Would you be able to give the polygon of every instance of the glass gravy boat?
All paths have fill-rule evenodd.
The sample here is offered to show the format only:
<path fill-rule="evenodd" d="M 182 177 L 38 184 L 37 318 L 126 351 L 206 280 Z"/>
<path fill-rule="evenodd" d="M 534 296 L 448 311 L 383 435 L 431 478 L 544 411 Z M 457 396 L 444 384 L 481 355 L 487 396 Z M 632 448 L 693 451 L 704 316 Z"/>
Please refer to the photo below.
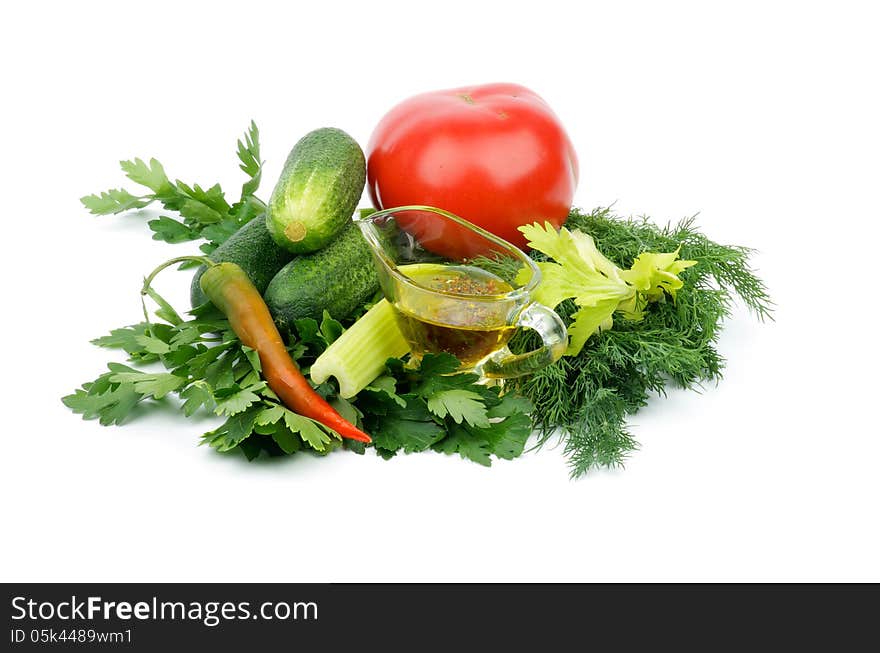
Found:
<path fill-rule="evenodd" d="M 372 251 L 383 293 L 393 308 L 401 331 L 411 348 L 411 358 L 416 363 L 427 353 L 447 352 L 456 356 L 462 363 L 461 369 L 494 379 L 511 378 L 531 373 L 558 360 L 567 348 L 567 333 L 564 323 L 553 310 L 532 300 L 531 293 L 540 281 L 541 274 L 534 262 L 520 249 L 469 222 L 442 209 L 425 206 L 401 206 L 354 218 Z M 520 328 L 530 328 L 537 332 L 542 342 L 539 348 L 523 354 L 513 354 L 506 345 L 514 333 Z M 493 263 L 504 262 L 507 270 L 527 269 L 528 275 L 518 274 L 519 282 L 498 276 L 485 269 L 498 269 Z"/>

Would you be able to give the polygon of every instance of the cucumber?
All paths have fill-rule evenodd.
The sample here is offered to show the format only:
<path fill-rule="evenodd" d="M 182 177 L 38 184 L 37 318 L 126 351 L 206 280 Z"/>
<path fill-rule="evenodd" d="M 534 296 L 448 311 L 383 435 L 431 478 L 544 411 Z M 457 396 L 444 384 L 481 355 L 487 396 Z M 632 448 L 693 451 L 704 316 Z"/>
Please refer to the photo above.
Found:
<path fill-rule="evenodd" d="M 213 252 L 207 257 L 218 263 L 229 262 L 237 264 L 245 271 L 258 291 L 263 292 L 276 273 L 293 258 L 292 254 L 277 245 L 270 235 L 262 215 L 258 215 L 240 228 Z M 203 265 L 196 273 L 191 284 L 190 295 L 192 307 L 196 307 L 208 301 L 199 284 L 202 275 L 206 269 Z"/>
<path fill-rule="evenodd" d="M 290 152 L 268 204 L 266 218 L 269 231 L 277 244 L 296 254 L 304 254 L 317 251 L 329 245 L 343 229 L 351 217 L 363 192 L 366 176 L 366 166 L 364 154 L 357 142 L 342 130 L 331 128 L 322 128 L 305 135 Z"/>
<path fill-rule="evenodd" d="M 325 309 L 336 319 L 345 319 L 372 297 L 380 287 L 371 252 L 358 227 L 350 222 L 337 239 L 327 247 L 314 254 L 299 256 L 282 268 L 270 282 L 264 294 L 264 298 L 279 328 L 290 331 L 297 319 L 310 318 L 320 321 Z"/>

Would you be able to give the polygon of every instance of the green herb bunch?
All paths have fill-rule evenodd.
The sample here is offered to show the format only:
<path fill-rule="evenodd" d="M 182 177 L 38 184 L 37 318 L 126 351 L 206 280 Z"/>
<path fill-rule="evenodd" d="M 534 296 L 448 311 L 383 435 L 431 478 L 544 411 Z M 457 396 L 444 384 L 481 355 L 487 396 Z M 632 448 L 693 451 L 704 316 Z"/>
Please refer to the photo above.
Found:
<path fill-rule="evenodd" d="M 262 161 L 260 157 L 259 131 L 253 120 L 243 138 L 236 143 L 240 169 L 249 177 L 242 187 L 239 201 L 230 204 L 218 183 L 205 189 L 198 184 L 189 185 L 179 180 L 172 181 L 168 177 L 162 164 L 153 157 L 147 163 L 139 158 L 121 161 L 120 165 L 127 178 L 145 188 L 148 192 L 137 194 L 116 188 L 82 197 L 81 202 L 93 215 L 107 215 L 123 213 L 145 208 L 157 202 L 166 210 L 178 216 L 162 215 L 146 223 L 153 233 L 153 239 L 173 243 L 204 239 L 199 249 L 205 254 L 210 254 L 244 224 L 265 211 L 265 203 L 256 196 L 262 176 Z"/>
<path fill-rule="evenodd" d="M 616 320 L 613 328 L 595 333 L 576 356 L 565 356 L 557 363 L 514 383 L 514 388 L 535 403 L 533 417 L 541 445 L 557 435 L 563 437 L 565 454 L 569 457 L 572 476 L 579 477 L 592 468 L 619 466 L 638 445 L 627 425 L 627 418 L 646 404 L 652 394 L 664 395 L 668 387 L 692 388 L 720 380 L 725 362 L 716 347 L 723 321 L 729 316 L 737 297 L 761 320 L 771 318 L 772 304 L 765 286 L 749 264 L 749 248 L 716 244 L 697 230 L 693 217 L 662 228 L 645 219 L 624 219 L 613 215 L 610 208 L 599 208 L 587 213 L 573 208 L 565 227 L 580 230 L 592 236 L 601 252 L 619 267 L 628 268 L 641 253 L 679 251 L 681 258 L 698 262 L 679 274 L 683 284 L 673 299 L 650 304 L 641 321 Z M 555 309 L 569 325 L 578 307 L 568 299 Z M 548 258 L 537 251 L 530 255 L 540 262 Z M 510 277 L 513 270 L 499 270 Z"/>
<path fill-rule="evenodd" d="M 363 454 L 364 444 L 339 438 L 337 434 L 319 423 L 288 410 L 260 377 L 260 358 L 237 339 L 224 316 L 208 305 L 193 311 L 191 319 L 183 319 L 162 297 L 151 293 L 160 306 L 155 315 L 162 321 L 146 321 L 118 329 L 92 342 L 100 347 L 124 350 L 133 366 L 109 362 L 107 371 L 63 399 L 64 404 L 87 419 L 98 419 L 102 425 L 121 424 L 132 417 L 134 408 L 145 401 L 156 406 L 173 394 L 179 399 L 174 404 L 185 417 L 211 412 L 226 419 L 220 426 L 202 435 L 202 442 L 222 452 L 240 450 L 250 461 L 265 453 L 271 456 L 290 455 L 304 450 L 323 455 L 341 446 Z M 336 386 L 327 382 L 315 388 L 344 418 L 372 433 L 375 450 L 383 457 L 428 450 L 457 455 L 490 466 L 492 457 L 510 459 L 521 455 L 532 430 L 530 402 L 512 392 L 500 396 L 499 389 L 477 384 L 477 375 L 456 372 L 460 362 L 449 354 L 426 355 L 417 369 L 405 368 L 403 360 L 389 359 L 387 372 L 350 401 L 339 397 Z M 320 324 L 312 318 L 297 320 L 288 338 L 288 353 L 305 370 L 345 329 L 326 312 Z M 166 371 L 145 371 L 142 366 L 159 363 Z"/>

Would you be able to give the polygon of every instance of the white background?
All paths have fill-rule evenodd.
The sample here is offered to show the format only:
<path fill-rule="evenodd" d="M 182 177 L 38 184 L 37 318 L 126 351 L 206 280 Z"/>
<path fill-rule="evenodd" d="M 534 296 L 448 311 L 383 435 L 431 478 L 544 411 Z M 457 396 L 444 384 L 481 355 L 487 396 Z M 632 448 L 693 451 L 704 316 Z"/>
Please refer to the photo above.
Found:
<path fill-rule="evenodd" d="M 880 446 L 876 422 L 878 243 L 878 19 L 870 3 L 647 3 L 501 2 L 385 3 L 375 1 L 346 5 L 335 3 L 6 3 L 2 12 L 2 185 L 3 191 L 2 408 L 0 580 L 181 581 L 539 581 L 880 581 Z M 642 447 L 622 470 L 597 472 L 572 483 L 561 450 L 546 449 L 489 468 L 433 453 L 382 459 L 341 454 L 251 464 L 195 444 L 210 424 L 150 410 L 126 426 L 104 428 L 69 413 L 59 398 L 100 373 L 113 354 L 88 345 L 90 339 L 141 318 L 138 293 L 141 276 L 160 261 L 193 248 L 151 241 L 142 217 L 91 217 L 77 202 L 81 195 L 124 184 L 119 159 L 157 156 L 172 176 L 207 184 L 220 181 L 232 197 L 242 180 L 233 143 L 253 117 L 262 129 L 266 196 L 290 147 L 303 133 L 320 126 L 340 126 L 365 145 L 374 124 L 394 103 L 416 92 L 489 81 L 516 81 L 542 93 L 563 120 L 579 153 L 582 175 L 575 203 L 586 208 L 614 203 L 621 214 L 649 214 L 660 223 L 699 213 L 699 224 L 712 239 L 757 247 L 755 262 L 778 304 L 775 323 L 759 324 L 742 309 L 729 321 L 719 348 L 729 362 L 722 384 L 655 400 L 632 421 Z M 158 287 L 184 306 L 189 279 L 168 272 Z"/>

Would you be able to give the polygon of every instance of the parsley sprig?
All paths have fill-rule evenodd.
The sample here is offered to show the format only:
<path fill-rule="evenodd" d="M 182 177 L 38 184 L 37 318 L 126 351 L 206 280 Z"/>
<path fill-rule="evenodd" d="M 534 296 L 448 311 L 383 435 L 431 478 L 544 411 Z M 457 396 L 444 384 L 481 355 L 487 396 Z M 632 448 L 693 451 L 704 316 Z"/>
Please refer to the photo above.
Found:
<path fill-rule="evenodd" d="M 117 214 L 145 208 L 157 201 L 166 210 L 178 215 L 179 219 L 166 214 L 147 221 L 154 239 L 172 243 L 186 242 L 202 238 L 207 241 L 200 246 L 202 253 L 209 254 L 241 226 L 265 210 L 265 204 L 255 194 L 259 187 L 262 173 L 262 161 L 260 157 L 259 131 L 253 120 L 244 136 L 236 143 L 240 169 L 249 177 L 241 189 L 240 200 L 230 205 L 218 183 L 204 189 L 200 184 L 188 184 L 168 177 L 162 164 L 154 158 L 145 161 L 139 158 L 121 161 L 120 165 L 127 178 L 145 188 L 148 192 L 135 194 L 125 189 L 113 189 L 82 197 L 81 202 L 93 215 Z"/>
<path fill-rule="evenodd" d="M 226 419 L 220 426 L 204 434 L 201 440 L 220 451 L 228 451 L 238 447 L 251 459 L 266 451 L 273 454 L 292 453 L 304 449 L 325 453 L 339 445 L 339 436 L 319 423 L 287 410 L 260 377 L 260 361 L 254 351 L 242 345 L 223 316 L 211 307 L 194 310 L 191 319 L 169 322 L 169 312 L 164 307 L 157 312 L 162 322 L 143 322 L 114 330 L 92 342 L 98 346 L 125 351 L 134 367 L 110 362 L 108 371 L 62 399 L 67 406 L 87 419 L 98 419 L 102 425 L 120 424 L 133 416 L 133 409 L 142 402 L 156 403 L 170 395 L 178 396 L 175 404 L 185 417 L 211 412 Z M 327 316 L 322 329 L 314 320 L 303 321 L 302 329 L 311 338 L 292 341 L 292 354 L 302 357 L 313 343 L 326 347 L 326 335 L 332 328 L 326 322 L 334 322 Z M 143 369 L 144 365 L 157 363 L 165 370 L 160 372 Z"/>
<path fill-rule="evenodd" d="M 133 366 L 109 362 L 108 371 L 62 399 L 64 404 L 87 419 L 98 419 L 102 425 L 121 424 L 134 416 L 134 407 L 144 402 L 156 405 L 170 395 L 178 397 L 174 404 L 185 417 L 212 412 L 226 421 L 202 435 L 202 442 L 222 452 L 238 449 L 250 460 L 262 454 L 281 455 L 307 451 L 323 454 L 344 445 L 337 434 L 319 423 L 288 410 L 261 379 L 259 356 L 241 344 L 220 312 L 206 307 L 194 310 L 190 319 L 184 320 L 155 292 L 160 308 L 156 313 L 162 322 L 143 322 L 114 330 L 92 342 L 104 348 L 124 350 Z M 476 374 L 455 373 L 460 363 L 452 355 L 427 355 L 417 369 L 408 369 L 400 359 L 388 360 L 388 372 L 351 401 L 340 398 L 335 387 L 327 382 L 315 388 L 347 419 L 373 433 L 375 450 L 386 459 L 401 451 L 409 453 L 433 449 L 489 465 L 492 457 L 510 459 L 521 454 L 531 431 L 530 402 L 514 394 L 499 395 L 499 389 L 477 384 Z M 326 313 L 320 323 L 313 319 L 297 320 L 287 351 L 305 368 L 344 331 L 344 326 Z M 344 446 L 363 454 L 363 444 L 345 441 Z M 165 370 L 160 372 L 144 370 L 145 365 L 159 363 Z"/>
<path fill-rule="evenodd" d="M 377 452 L 387 459 L 399 452 L 411 453 L 429 450 L 458 455 L 489 467 L 492 457 L 510 459 L 520 456 L 532 431 L 531 402 L 515 393 L 500 394 L 500 388 L 478 384 L 478 375 L 468 373 L 457 373 L 460 363 L 454 356 L 447 354 L 426 354 L 417 369 L 408 369 L 401 360 L 392 359 L 387 363 L 388 374 L 380 377 L 357 395 L 355 405 L 364 417 L 364 427 L 372 434 Z"/>

